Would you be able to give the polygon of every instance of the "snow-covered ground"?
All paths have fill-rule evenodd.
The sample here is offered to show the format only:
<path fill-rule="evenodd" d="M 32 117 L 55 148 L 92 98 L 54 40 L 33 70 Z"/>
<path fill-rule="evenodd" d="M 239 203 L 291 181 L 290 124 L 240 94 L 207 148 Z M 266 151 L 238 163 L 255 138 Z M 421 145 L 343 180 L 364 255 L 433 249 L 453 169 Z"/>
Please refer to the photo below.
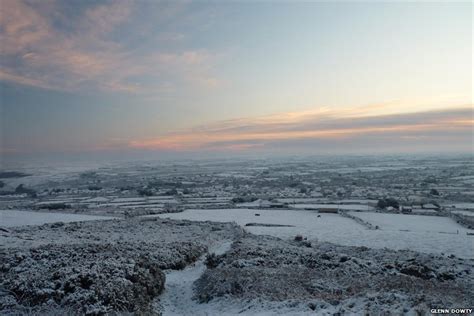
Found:
<path fill-rule="evenodd" d="M 464 235 L 468 232 L 472 232 L 473 231 L 459 225 L 450 218 L 446 217 L 414 215 L 396 214 L 383 213 L 365 212 L 349 212 L 353 215 L 371 223 L 371 224 L 379 226 L 380 229 L 384 231 L 399 231 L 439 233 L 452 234 L 460 234 Z"/>
<path fill-rule="evenodd" d="M 368 205 L 352 204 L 296 204 L 291 206 L 298 209 L 318 209 L 323 208 L 330 209 L 351 210 L 356 210 L 367 211 L 375 209 L 373 207 Z"/>
<path fill-rule="evenodd" d="M 380 226 L 381 230 L 369 230 L 349 218 L 344 218 L 337 214 L 319 214 L 313 211 L 232 209 L 210 210 L 200 209 L 198 210 L 187 210 L 181 213 L 173 213 L 156 215 L 164 218 L 181 219 L 200 221 L 235 222 L 244 227 L 249 232 L 262 235 L 270 235 L 287 239 L 299 234 L 310 239 L 316 239 L 343 245 L 358 246 L 364 246 L 372 248 L 407 249 L 428 253 L 451 254 L 466 258 L 474 258 L 473 244 L 474 238 L 465 233 L 469 231 L 448 218 L 438 217 L 393 214 L 363 213 L 358 212 L 353 214 Z M 278 227 L 244 226 L 249 223 L 255 223 L 285 225 L 291 225 L 294 227 Z"/>
<path fill-rule="evenodd" d="M 461 209 L 473 209 L 474 211 L 474 203 L 456 203 L 452 204 L 445 205 L 448 206 Z"/>
<path fill-rule="evenodd" d="M 444 214 L 444 210 L 432 211 L 435 203 L 456 214 L 474 214 L 473 193 L 474 165 L 471 157 L 464 158 L 423 160 L 388 158 L 335 158 L 326 159 L 235 161 L 210 161 L 113 163 L 71 166 L 46 165 L 5 169 L 27 173 L 28 176 L 1 179 L 4 184 L 0 198 L 0 210 L 31 210 L 59 203 L 68 204 L 70 214 L 29 212 L 0 211 L 0 227 L 9 227 L 0 233 L 0 246 L 9 251 L 5 257 L 11 265 L 0 267 L 0 283 L 8 278 L 14 286 L 20 279 L 32 301 L 19 302 L 27 308 L 44 297 L 44 288 L 56 292 L 55 265 L 60 261 L 67 272 L 61 280 L 63 286 L 72 276 L 79 282 L 74 271 L 79 267 L 83 277 L 90 275 L 89 261 L 101 262 L 103 258 L 113 258 L 111 263 L 122 269 L 142 256 L 158 261 L 167 278 L 163 295 L 155 299 L 164 315 L 259 315 L 408 314 L 418 307 L 424 312 L 430 309 L 417 303 L 446 306 L 460 296 L 458 306 L 472 306 L 472 260 L 446 257 L 451 254 L 464 258 L 474 258 L 474 237 L 465 233 L 474 231 L 465 229 L 446 217 L 370 213 L 380 197 L 393 197 L 401 203 L 414 206 L 413 212 Z M 370 229 L 351 218 L 335 214 L 322 214 L 305 208 L 341 208 L 380 229 Z M 226 251 L 230 240 L 237 241 L 225 255 L 207 268 L 204 263 L 205 251 L 214 252 L 212 245 L 222 246 L 221 252 Z M 187 209 L 184 213 L 162 213 L 163 218 L 188 219 L 196 222 L 143 217 L 139 215 Z M 13 193 L 20 184 L 37 192 L 34 196 Z M 275 201 L 289 204 L 288 209 L 259 210 L 254 208 L 269 208 Z M 206 220 L 217 222 L 236 222 L 246 230 L 257 235 L 242 234 L 242 228 L 232 224 L 197 222 Z M 59 221 L 72 223 L 38 226 L 11 227 L 18 225 L 32 225 Z M 5 291 L 0 291 L 0 311 L 3 296 L 18 299 Z M 116 220 L 104 221 L 106 214 L 122 216 Z M 140 196 L 143 188 L 150 189 L 152 196 Z M 293 240 L 296 235 L 307 237 L 310 242 Z M 383 248 L 415 250 L 393 252 Z M 79 306 L 88 305 L 87 295 Z M 62 299 L 58 306 L 71 306 Z M 430 194 L 433 188 L 439 191 L 439 195 Z M 374 249 L 350 247 L 346 246 L 366 246 Z M 65 293 L 70 297 L 78 297 L 76 293 Z M 231 205 L 240 200 L 250 202 Z M 217 285 L 214 292 L 207 286 Z M 110 274 L 102 273 L 107 281 Z M 88 289 L 93 296 L 96 289 Z M 37 270 L 42 264 L 46 270 Z M 201 282 L 208 275 L 208 282 Z M 60 297 L 49 295 L 48 299 Z"/>
<path fill-rule="evenodd" d="M 41 225 L 46 223 L 61 222 L 73 222 L 84 221 L 97 220 L 112 219 L 113 217 L 104 216 L 84 215 L 75 214 L 57 213 L 34 212 L 28 211 L 6 210 L 0 210 L 0 226 L 5 227 L 13 227 L 29 225 Z"/>
<path fill-rule="evenodd" d="M 469 216 L 474 216 L 474 210 L 470 211 L 466 210 L 455 210 L 451 211 L 451 213 L 460 214 L 460 215 Z"/>

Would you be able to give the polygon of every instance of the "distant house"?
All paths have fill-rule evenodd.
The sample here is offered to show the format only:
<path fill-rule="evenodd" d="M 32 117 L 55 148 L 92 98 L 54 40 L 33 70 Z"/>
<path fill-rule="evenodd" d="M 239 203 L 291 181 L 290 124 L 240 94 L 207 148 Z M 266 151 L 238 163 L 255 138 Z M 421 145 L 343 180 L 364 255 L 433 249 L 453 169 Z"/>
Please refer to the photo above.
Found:
<path fill-rule="evenodd" d="M 431 204 L 423 204 L 422 207 L 424 209 L 437 209 L 441 208 L 437 205 L 433 204 L 429 203 Z"/>
<path fill-rule="evenodd" d="M 409 214 L 412 213 L 413 209 L 411 206 L 400 206 L 399 210 L 403 213 L 405 214 Z"/>

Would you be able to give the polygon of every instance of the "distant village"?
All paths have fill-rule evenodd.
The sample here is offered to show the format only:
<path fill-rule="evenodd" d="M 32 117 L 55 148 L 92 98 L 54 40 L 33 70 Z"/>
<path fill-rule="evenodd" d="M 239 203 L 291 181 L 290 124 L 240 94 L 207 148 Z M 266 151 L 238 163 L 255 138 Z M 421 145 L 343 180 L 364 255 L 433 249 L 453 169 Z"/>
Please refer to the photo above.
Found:
<path fill-rule="evenodd" d="M 104 167 L 60 179 L 49 178 L 47 170 L 31 176 L 27 171 L 3 171 L 0 175 L 0 208 L 5 209 L 65 210 L 70 212 L 92 214 L 97 213 L 130 216 L 176 212 L 186 209 L 246 208 L 253 209 L 291 209 L 313 211 L 324 213 L 343 213 L 349 211 L 385 212 L 434 216 L 449 216 L 468 228 L 474 227 L 474 173 L 472 161 L 468 157 L 455 159 L 435 159 L 417 160 L 340 158 L 333 160 L 299 160 L 288 162 L 273 160 L 196 162 L 193 166 L 183 163 L 120 167 Z"/>

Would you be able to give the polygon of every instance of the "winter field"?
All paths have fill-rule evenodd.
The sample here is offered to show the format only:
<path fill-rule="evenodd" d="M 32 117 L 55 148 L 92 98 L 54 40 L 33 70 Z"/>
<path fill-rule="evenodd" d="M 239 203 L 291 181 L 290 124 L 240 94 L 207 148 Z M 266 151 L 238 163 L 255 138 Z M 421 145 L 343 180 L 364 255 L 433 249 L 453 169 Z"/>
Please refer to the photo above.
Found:
<path fill-rule="evenodd" d="M 0 210 L 0 225 L 3 227 L 12 227 L 28 225 L 40 225 L 48 223 L 61 222 L 72 222 L 89 221 L 96 220 L 111 219 L 111 217 L 78 214 L 56 213 L 36 212 L 26 211 L 4 210 Z"/>
<path fill-rule="evenodd" d="M 372 248 L 406 249 L 428 253 L 451 254 L 465 258 L 474 258 L 473 243 L 473 237 L 466 234 L 474 231 L 463 227 L 451 219 L 445 217 L 378 213 L 368 212 L 356 212 L 352 214 L 380 227 L 378 230 L 370 230 L 349 218 L 342 217 L 337 214 L 322 214 L 312 211 L 274 210 L 224 209 L 215 209 L 211 210 L 199 209 L 197 210 L 189 210 L 179 213 L 156 215 L 164 218 L 181 219 L 200 221 L 235 222 L 251 233 L 262 235 L 269 235 L 285 239 L 289 239 L 299 234 L 306 237 L 310 240 L 320 240 L 348 246 L 364 246 Z M 259 226 L 245 226 L 250 223 L 287 225 L 291 227 L 275 226 L 271 227 Z"/>
<path fill-rule="evenodd" d="M 144 162 L 54 166 L 50 165 L 16 165 L 0 170 L 0 314 L 97 315 L 123 313 L 158 315 L 278 315 L 388 314 L 429 315 L 430 308 L 472 307 L 474 294 L 474 194 L 474 165 L 472 157 L 322 157 L 317 158 L 276 160 L 220 160 L 172 162 Z"/>

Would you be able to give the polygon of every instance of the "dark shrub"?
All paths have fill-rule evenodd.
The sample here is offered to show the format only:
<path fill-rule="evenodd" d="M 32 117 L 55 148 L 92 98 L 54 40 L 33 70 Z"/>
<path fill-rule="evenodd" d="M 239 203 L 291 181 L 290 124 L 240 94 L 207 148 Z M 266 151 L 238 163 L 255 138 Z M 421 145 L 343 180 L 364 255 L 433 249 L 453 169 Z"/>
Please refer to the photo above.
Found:
<path fill-rule="evenodd" d="M 49 204 L 45 204 L 40 206 L 41 209 L 55 210 L 62 209 L 67 209 L 71 208 L 71 205 L 64 203 L 51 203 Z"/>
<path fill-rule="evenodd" d="M 102 189 L 102 187 L 93 185 L 89 185 L 91 186 L 88 186 L 88 190 L 93 191 L 97 191 Z"/>
<path fill-rule="evenodd" d="M 377 204 L 377 207 L 381 209 L 383 209 L 391 206 L 391 207 L 395 208 L 399 208 L 399 204 L 398 201 L 393 198 L 383 198 L 385 199 L 380 199 Z"/>
<path fill-rule="evenodd" d="M 170 190 L 169 190 L 165 192 L 165 195 L 177 195 L 178 193 L 178 192 L 175 188 Z"/>
<path fill-rule="evenodd" d="M 243 203 L 256 201 L 259 198 L 252 196 L 239 196 L 241 197 L 236 197 L 232 199 L 232 202 L 235 203 Z"/>
<path fill-rule="evenodd" d="M 213 253 L 208 255 L 207 256 L 205 262 L 207 268 L 212 269 L 217 267 L 222 261 L 222 257 L 214 254 Z"/>
<path fill-rule="evenodd" d="M 25 173 L 13 171 L 0 171 L 0 178 L 16 178 L 29 176 L 30 175 Z"/>
<path fill-rule="evenodd" d="M 27 194 L 31 196 L 36 196 L 36 191 L 32 189 L 26 188 L 25 188 L 23 184 L 21 184 L 16 187 L 15 192 L 17 194 Z"/>
<path fill-rule="evenodd" d="M 140 196 L 152 196 L 153 194 L 153 192 L 149 189 L 138 189 L 137 191 Z"/>

